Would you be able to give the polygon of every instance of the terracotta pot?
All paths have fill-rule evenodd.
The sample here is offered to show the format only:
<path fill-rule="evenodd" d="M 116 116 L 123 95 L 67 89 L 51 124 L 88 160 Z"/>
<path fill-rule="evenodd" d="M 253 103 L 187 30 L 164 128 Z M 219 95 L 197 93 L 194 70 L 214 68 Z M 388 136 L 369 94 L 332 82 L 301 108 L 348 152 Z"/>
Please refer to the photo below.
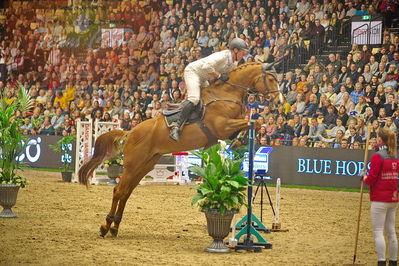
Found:
<path fill-rule="evenodd" d="M 223 239 L 228 236 L 230 230 L 231 222 L 235 213 L 235 212 L 231 211 L 227 211 L 223 216 L 219 212 L 215 210 L 209 211 L 204 211 L 206 216 L 208 233 L 214 240 L 212 244 L 205 249 L 206 252 L 215 253 L 226 253 L 230 252 L 230 249 L 224 245 Z"/>
<path fill-rule="evenodd" d="M 0 218 L 16 218 L 17 216 L 13 213 L 11 209 L 16 203 L 16 201 L 18 193 L 20 187 L 19 185 L 11 184 L 0 184 L 0 205 L 4 208 L 2 212 L 0 214 Z"/>

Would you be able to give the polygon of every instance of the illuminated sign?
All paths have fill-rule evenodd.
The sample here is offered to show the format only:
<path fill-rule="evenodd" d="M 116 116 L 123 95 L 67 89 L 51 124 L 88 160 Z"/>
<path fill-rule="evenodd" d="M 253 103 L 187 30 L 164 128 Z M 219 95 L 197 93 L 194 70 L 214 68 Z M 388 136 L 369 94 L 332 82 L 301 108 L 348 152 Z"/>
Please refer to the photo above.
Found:
<path fill-rule="evenodd" d="M 62 150 L 61 158 L 61 162 L 64 163 L 71 164 L 72 162 L 72 155 L 71 155 L 73 147 L 71 142 L 67 144 L 62 144 L 61 148 Z"/>
<path fill-rule="evenodd" d="M 256 152 L 254 156 L 254 171 L 261 170 L 265 172 L 268 172 L 269 168 L 269 156 L 273 149 L 272 147 L 260 147 Z M 201 165 L 201 159 L 194 155 L 190 154 L 188 156 L 188 161 L 189 165 Z M 247 176 L 248 172 L 249 165 L 248 156 L 248 152 L 244 152 L 244 160 L 242 164 L 242 168 L 246 173 Z M 227 158 L 231 158 L 232 160 L 233 154 L 234 153 L 229 152 L 229 145 L 226 146 L 226 150 L 225 157 Z"/>
<path fill-rule="evenodd" d="M 33 138 L 29 140 L 27 145 L 23 153 L 18 156 L 18 160 L 21 161 L 26 160 L 31 163 L 34 163 L 38 161 L 41 155 L 41 146 L 40 144 L 42 140 L 41 141 L 41 137 L 36 137 L 38 138 Z"/>
<path fill-rule="evenodd" d="M 267 173 L 269 169 L 269 156 L 273 149 L 272 147 L 260 147 L 256 152 L 254 156 L 254 161 L 253 165 L 254 171 L 262 170 L 263 171 Z M 244 155 L 243 168 L 243 169 L 248 175 L 249 166 L 248 153 L 247 151 Z"/>
<path fill-rule="evenodd" d="M 332 175 L 343 175 L 356 176 L 360 174 L 364 167 L 364 162 L 360 161 L 333 160 L 317 159 L 311 159 L 297 158 L 297 173 L 317 174 Z M 368 169 L 370 169 L 370 162 L 367 166 Z"/>

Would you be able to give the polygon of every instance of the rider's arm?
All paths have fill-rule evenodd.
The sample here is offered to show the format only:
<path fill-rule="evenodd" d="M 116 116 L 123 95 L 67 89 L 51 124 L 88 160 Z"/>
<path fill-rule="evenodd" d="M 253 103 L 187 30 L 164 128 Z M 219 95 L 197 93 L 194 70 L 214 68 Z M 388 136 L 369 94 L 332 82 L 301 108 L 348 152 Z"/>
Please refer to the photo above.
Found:
<path fill-rule="evenodd" d="M 220 77 L 220 73 L 215 71 L 216 72 L 213 72 L 209 73 L 209 75 L 215 78 L 219 78 Z"/>
<path fill-rule="evenodd" d="M 227 66 L 229 60 L 227 55 L 225 51 L 220 51 L 222 52 L 216 52 L 209 56 L 202 59 L 200 59 L 198 63 L 194 62 L 193 63 L 198 70 L 207 75 L 212 77 L 217 78 L 221 75 L 220 74 L 216 69 L 218 67 L 223 66 Z M 228 70 L 227 68 L 226 71 Z"/>

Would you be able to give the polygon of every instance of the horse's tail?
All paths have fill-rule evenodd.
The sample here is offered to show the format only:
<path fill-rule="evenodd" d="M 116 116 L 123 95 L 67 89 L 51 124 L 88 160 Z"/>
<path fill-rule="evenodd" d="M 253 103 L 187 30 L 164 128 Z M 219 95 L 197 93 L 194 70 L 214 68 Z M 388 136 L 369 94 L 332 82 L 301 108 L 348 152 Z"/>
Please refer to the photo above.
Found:
<path fill-rule="evenodd" d="M 110 158 L 114 157 L 117 153 L 119 148 L 126 136 L 130 132 L 119 130 L 113 130 L 103 134 L 96 139 L 94 147 L 94 152 L 92 158 L 88 161 L 83 164 L 78 173 L 79 183 L 82 184 L 88 185 L 88 181 L 89 177 L 93 174 L 94 170 L 101 164 L 106 157 Z"/>

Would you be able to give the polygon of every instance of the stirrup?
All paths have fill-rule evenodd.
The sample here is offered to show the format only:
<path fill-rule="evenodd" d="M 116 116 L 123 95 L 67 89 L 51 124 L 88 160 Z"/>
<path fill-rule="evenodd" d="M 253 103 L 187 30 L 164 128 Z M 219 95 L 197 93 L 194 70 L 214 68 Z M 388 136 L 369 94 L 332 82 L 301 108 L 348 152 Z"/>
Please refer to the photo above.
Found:
<path fill-rule="evenodd" d="M 178 141 L 179 141 L 180 135 L 179 128 L 176 126 L 172 127 L 172 128 L 169 135 L 173 140 Z"/>

